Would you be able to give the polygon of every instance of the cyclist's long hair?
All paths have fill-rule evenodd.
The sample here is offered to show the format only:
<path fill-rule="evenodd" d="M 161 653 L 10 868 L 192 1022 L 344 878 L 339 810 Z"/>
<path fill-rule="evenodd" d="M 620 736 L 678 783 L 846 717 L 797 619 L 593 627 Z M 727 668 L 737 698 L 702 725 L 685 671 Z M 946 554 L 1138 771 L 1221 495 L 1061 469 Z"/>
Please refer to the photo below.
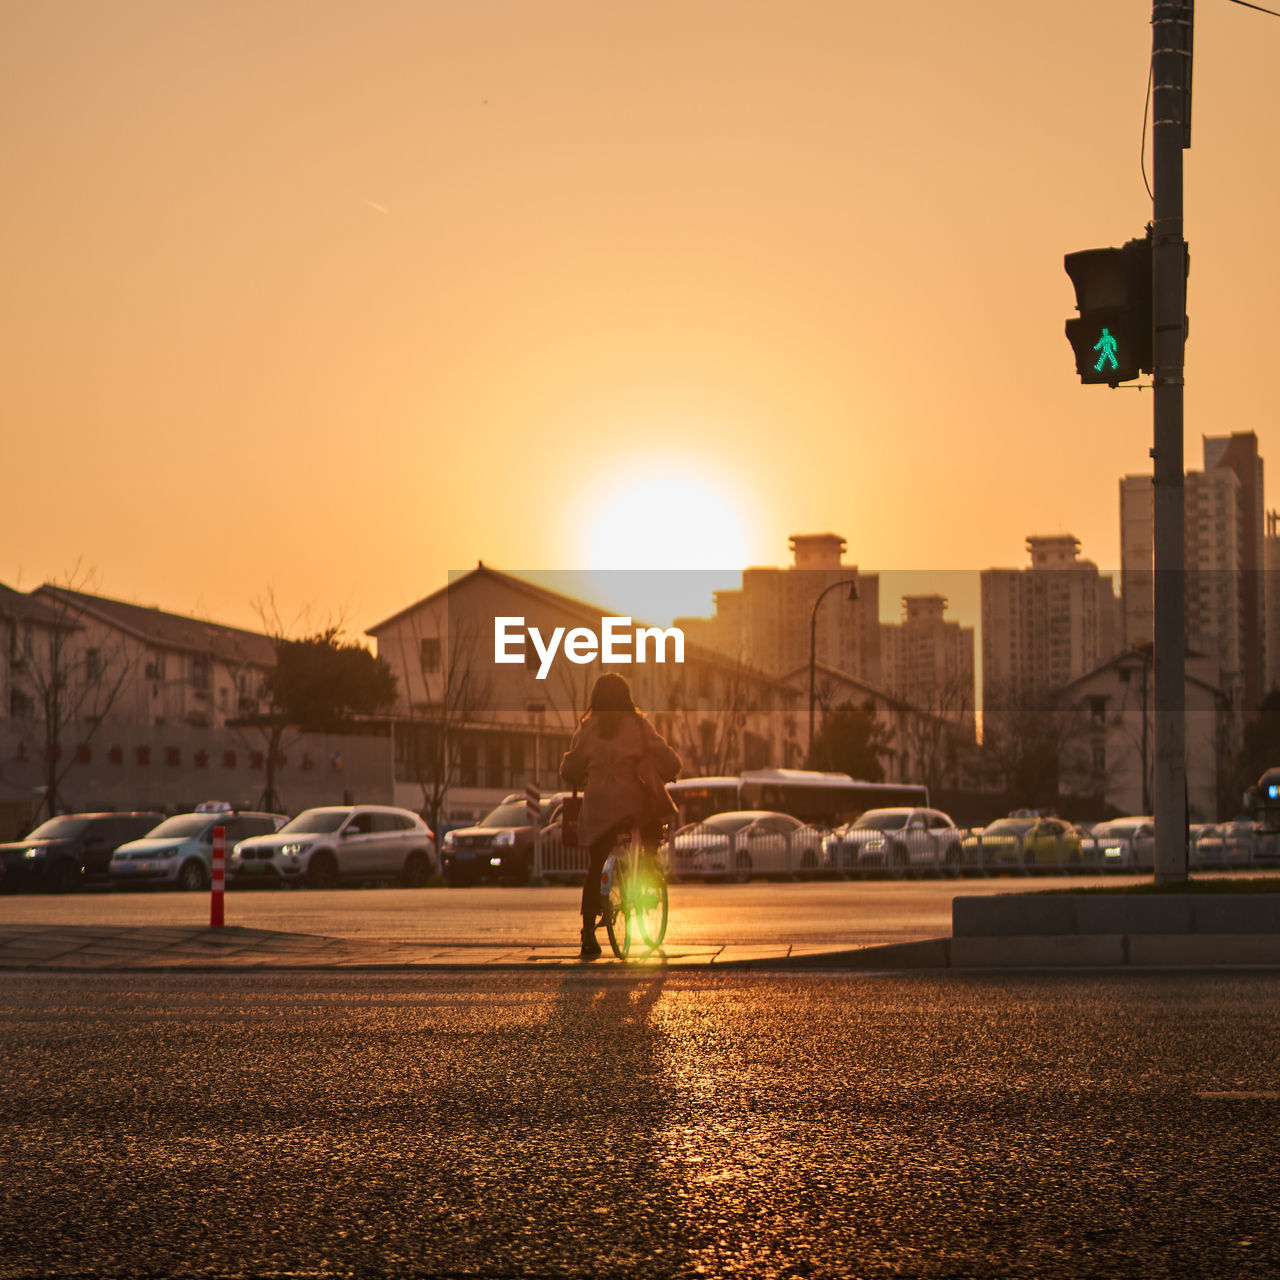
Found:
<path fill-rule="evenodd" d="M 615 737 L 625 722 L 632 717 L 639 718 L 641 713 L 634 703 L 628 683 L 619 673 L 605 673 L 598 678 L 592 690 L 589 707 L 581 719 L 580 724 L 589 718 L 597 721 L 601 737 L 607 740 Z"/>

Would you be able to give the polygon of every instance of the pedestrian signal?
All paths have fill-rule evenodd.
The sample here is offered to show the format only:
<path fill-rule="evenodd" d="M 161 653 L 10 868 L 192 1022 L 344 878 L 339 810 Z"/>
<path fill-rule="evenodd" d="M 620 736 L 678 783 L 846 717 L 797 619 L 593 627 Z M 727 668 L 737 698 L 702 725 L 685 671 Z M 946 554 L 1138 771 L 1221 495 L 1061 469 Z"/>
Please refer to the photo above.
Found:
<path fill-rule="evenodd" d="M 1066 320 L 1065 331 L 1075 353 L 1077 371 L 1083 383 L 1116 386 L 1153 370 L 1153 343 L 1151 245 L 1149 237 L 1128 241 L 1123 247 L 1087 250 L 1065 255 L 1063 264 L 1075 288 L 1079 317 Z"/>

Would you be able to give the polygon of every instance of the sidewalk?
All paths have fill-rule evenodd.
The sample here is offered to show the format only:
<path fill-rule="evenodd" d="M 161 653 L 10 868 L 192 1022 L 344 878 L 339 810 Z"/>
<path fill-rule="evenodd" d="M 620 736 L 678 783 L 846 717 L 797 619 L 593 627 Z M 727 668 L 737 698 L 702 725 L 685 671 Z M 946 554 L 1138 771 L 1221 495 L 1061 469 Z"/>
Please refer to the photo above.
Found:
<path fill-rule="evenodd" d="M 533 969 L 583 967 L 575 943 L 562 946 L 449 946 L 342 939 L 230 926 L 217 928 L 18 925 L 0 926 L 0 970 L 114 972 L 152 970 L 181 971 L 238 970 L 394 970 Z M 691 969 L 903 968 L 946 967 L 946 940 L 928 942 L 865 947 L 700 945 L 668 946 L 655 954 L 640 953 L 625 963 L 631 967 Z M 605 956 L 590 963 L 597 967 L 623 967 L 605 948 Z"/>
<path fill-rule="evenodd" d="M 1229 968 L 1280 969 L 1280 934 L 1122 934 L 956 937 L 877 945 L 668 945 L 656 953 L 638 952 L 623 963 L 608 952 L 592 963 L 579 960 L 576 942 L 558 946 L 468 946 L 370 941 L 288 933 L 241 927 L 131 927 L 18 924 L 0 926 L 0 972 L 275 971 L 359 970 L 364 971 L 534 970 L 562 968 L 791 971 L 804 969 L 880 971 L 925 970 L 977 971 L 1160 968 L 1198 969 Z"/>

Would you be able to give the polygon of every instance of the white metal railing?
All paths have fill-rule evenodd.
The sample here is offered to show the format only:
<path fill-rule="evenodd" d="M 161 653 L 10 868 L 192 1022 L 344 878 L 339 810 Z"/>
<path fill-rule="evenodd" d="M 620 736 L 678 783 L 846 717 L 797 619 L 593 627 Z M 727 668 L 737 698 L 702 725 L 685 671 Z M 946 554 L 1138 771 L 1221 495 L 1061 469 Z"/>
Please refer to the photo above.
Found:
<path fill-rule="evenodd" d="M 694 845 L 685 840 L 673 842 L 671 856 L 672 873 L 678 877 L 739 880 L 761 877 L 778 877 L 817 876 L 825 870 L 821 843 L 822 833 L 815 828 L 808 827 L 792 832 L 768 833 L 749 838 L 736 835 L 733 839 Z"/>
<path fill-rule="evenodd" d="M 586 847 L 563 844 L 558 826 L 541 834 L 541 851 L 542 873 L 545 879 L 581 881 L 587 870 L 589 857 Z"/>
<path fill-rule="evenodd" d="M 1131 851 L 1126 841 L 1105 842 L 1120 848 L 1120 858 L 1107 857 L 1102 846 L 1068 832 L 1030 841 L 1016 834 L 985 836 L 980 829 L 960 829 L 922 833 L 885 833 L 885 840 L 867 846 L 835 839 L 828 844 L 827 868 L 844 876 L 887 875 L 893 877 L 914 874 L 950 876 L 963 875 L 1009 875 L 1064 874 L 1111 869 L 1132 869 Z"/>
<path fill-rule="evenodd" d="M 664 855 L 672 878 L 742 879 L 766 876 L 832 875 L 846 877 L 873 875 L 1028 875 L 1123 872 L 1148 869 L 1145 861 L 1135 858 L 1132 842 L 1122 836 L 1093 838 L 1059 833 L 1051 847 L 1043 840 L 1029 850 L 1026 841 L 1016 836 L 984 837 L 980 830 L 958 830 L 959 860 L 947 855 L 957 842 L 949 838 L 935 842 L 931 850 L 908 853 L 905 863 L 894 864 L 889 858 L 889 844 L 860 856 L 858 845 L 834 842 L 825 858 L 817 836 L 798 833 L 776 833 L 729 845 L 721 852 L 710 845 L 695 849 L 668 841 Z M 1260 833 L 1241 824 L 1192 833 L 1188 848 L 1188 866 L 1197 869 L 1237 869 L 1280 864 L 1280 835 Z M 557 827 L 542 835 L 542 870 L 546 879 L 579 882 L 587 870 L 589 852 L 583 847 L 563 845 Z"/>

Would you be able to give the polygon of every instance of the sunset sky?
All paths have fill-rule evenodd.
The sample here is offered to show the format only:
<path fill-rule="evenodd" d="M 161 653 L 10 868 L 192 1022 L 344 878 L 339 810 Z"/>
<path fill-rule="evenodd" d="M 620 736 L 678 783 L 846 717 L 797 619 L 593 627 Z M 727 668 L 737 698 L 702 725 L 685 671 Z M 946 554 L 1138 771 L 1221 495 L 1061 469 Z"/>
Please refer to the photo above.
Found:
<path fill-rule="evenodd" d="M 1118 563 L 1118 478 L 1150 469 L 1151 393 L 1080 386 L 1062 326 L 1075 305 L 1062 254 L 1138 236 L 1151 213 L 1139 163 L 1151 32 L 1146 0 L 869 4 L 848 0 L 204 0 L 8 0 L 0 6 L 4 438 L 0 581 L 26 590 L 75 570 L 99 593 L 251 627 L 268 596 L 286 623 L 304 611 L 363 631 L 481 559 L 505 570 L 723 568 L 786 563 L 789 533 L 836 530 L 862 570 L 953 571 L 1023 565 L 1028 534 L 1073 532 L 1104 569 Z M 1186 228 L 1191 250 L 1186 464 L 1199 467 L 1202 435 L 1255 430 L 1266 463 L 1280 469 L 1273 349 L 1276 338 L 1280 20 L 1219 0 L 1201 0 L 1196 12 L 1193 147 L 1186 155 Z"/>

